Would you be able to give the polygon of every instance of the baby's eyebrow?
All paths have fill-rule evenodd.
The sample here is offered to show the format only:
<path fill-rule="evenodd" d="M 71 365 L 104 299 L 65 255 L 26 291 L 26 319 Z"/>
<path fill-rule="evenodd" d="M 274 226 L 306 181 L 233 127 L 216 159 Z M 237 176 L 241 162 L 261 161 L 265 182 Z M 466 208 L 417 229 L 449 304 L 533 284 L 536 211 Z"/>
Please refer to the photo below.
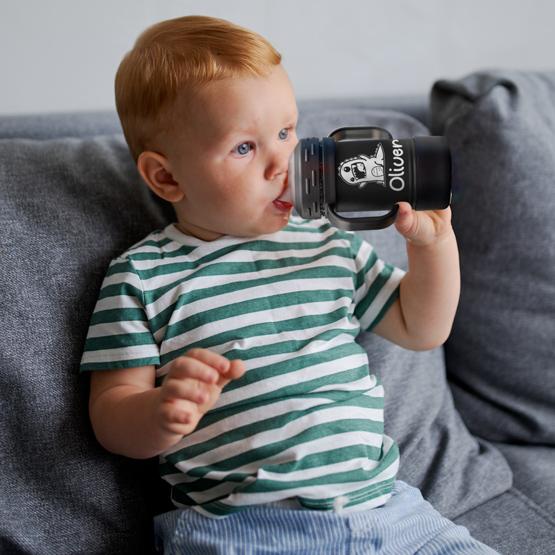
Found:
<path fill-rule="evenodd" d="M 234 135 L 237 135 L 251 133 L 256 129 L 256 125 L 251 125 L 253 126 L 244 127 L 242 126 L 234 128 L 231 128 L 224 132 L 222 136 L 227 137 L 225 138 L 230 137 Z"/>
<path fill-rule="evenodd" d="M 243 135 L 253 133 L 257 130 L 256 124 L 252 124 L 247 126 L 240 126 L 232 128 L 224 129 L 220 136 L 221 136 L 223 140 L 230 138 L 236 135 Z M 284 126 L 295 125 L 298 118 L 298 114 L 294 113 L 289 117 L 284 119 Z"/>

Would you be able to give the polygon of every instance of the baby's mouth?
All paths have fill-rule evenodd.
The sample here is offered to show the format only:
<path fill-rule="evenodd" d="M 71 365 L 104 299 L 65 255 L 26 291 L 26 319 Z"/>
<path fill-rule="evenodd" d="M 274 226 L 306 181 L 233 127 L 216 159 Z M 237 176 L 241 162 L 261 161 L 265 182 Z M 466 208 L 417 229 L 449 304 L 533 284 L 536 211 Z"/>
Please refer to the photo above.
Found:
<path fill-rule="evenodd" d="M 288 186 L 287 179 L 285 180 L 282 191 L 278 197 L 274 199 L 273 204 L 278 208 L 282 210 L 288 210 L 293 207 L 291 195 L 291 192 Z"/>

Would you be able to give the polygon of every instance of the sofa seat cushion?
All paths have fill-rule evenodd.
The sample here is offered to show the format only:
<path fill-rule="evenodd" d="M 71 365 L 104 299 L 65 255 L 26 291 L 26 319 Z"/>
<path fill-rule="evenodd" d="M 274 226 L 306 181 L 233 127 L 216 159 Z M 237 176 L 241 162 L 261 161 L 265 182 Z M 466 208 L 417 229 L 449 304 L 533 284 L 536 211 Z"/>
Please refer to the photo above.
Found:
<path fill-rule="evenodd" d="M 555 449 L 550 446 L 515 445 L 496 443 L 496 447 L 500 450 L 513 470 L 513 482 L 515 487 L 525 494 L 536 504 L 551 516 L 553 524 L 555 525 Z"/>
<path fill-rule="evenodd" d="M 503 555 L 518 555 L 529 554 L 546 555 L 555 553 L 555 522 L 552 514 L 550 515 L 525 494 L 516 488 L 510 490 L 465 513 L 454 520 L 458 524 L 467 527 L 473 536 L 495 549 Z"/>

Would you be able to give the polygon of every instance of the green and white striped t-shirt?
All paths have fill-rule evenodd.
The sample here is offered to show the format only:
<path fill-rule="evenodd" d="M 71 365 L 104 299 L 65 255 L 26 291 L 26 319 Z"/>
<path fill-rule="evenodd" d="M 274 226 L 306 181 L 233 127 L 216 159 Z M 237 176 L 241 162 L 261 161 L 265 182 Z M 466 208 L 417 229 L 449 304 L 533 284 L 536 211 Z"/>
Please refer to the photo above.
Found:
<path fill-rule="evenodd" d="M 331 227 L 325 220 L 308 221 L 292 216 L 287 226 L 275 233 L 252 238 L 226 236 L 209 243 L 181 233 L 174 224 L 155 232 L 110 263 L 90 325 L 80 370 L 84 371 L 156 365 L 158 384 L 165 373 L 164 365 L 194 347 L 208 348 L 231 359 L 243 359 L 247 370 L 243 377 L 228 384 L 214 407 L 201 420 L 196 430 L 160 457 L 160 474 L 172 487 L 172 502 L 179 507 L 191 507 L 208 516 L 221 517 L 247 506 L 292 499 L 309 509 L 332 509 L 339 503 L 345 511 L 381 506 L 390 496 L 400 460 L 397 445 L 383 432 L 384 387 L 369 370 L 366 352 L 354 341 L 359 331 L 373 328 L 396 298 L 403 271 L 380 261 L 372 247 L 355 234 Z"/>

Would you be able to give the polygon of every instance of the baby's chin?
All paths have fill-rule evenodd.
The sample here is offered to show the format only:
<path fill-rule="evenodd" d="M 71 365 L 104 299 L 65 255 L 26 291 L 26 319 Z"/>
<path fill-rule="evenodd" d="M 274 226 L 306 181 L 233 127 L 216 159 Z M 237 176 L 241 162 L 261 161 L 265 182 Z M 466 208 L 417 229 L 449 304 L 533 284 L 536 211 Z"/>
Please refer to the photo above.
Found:
<path fill-rule="evenodd" d="M 288 223 L 290 213 L 268 218 L 264 218 L 249 227 L 238 226 L 234 233 L 228 233 L 231 235 L 246 237 L 256 237 L 261 235 L 265 235 L 277 232 L 285 227 Z"/>
<path fill-rule="evenodd" d="M 273 208 L 262 213 L 237 216 L 230 218 L 226 221 L 218 222 L 222 225 L 218 225 L 216 221 L 211 222 L 212 225 L 208 225 L 194 229 L 190 225 L 189 229 L 198 237 L 205 240 L 215 240 L 223 236 L 230 236 L 250 238 L 274 233 L 282 229 L 288 224 L 292 209 L 286 210 L 277 210 Z"/>

